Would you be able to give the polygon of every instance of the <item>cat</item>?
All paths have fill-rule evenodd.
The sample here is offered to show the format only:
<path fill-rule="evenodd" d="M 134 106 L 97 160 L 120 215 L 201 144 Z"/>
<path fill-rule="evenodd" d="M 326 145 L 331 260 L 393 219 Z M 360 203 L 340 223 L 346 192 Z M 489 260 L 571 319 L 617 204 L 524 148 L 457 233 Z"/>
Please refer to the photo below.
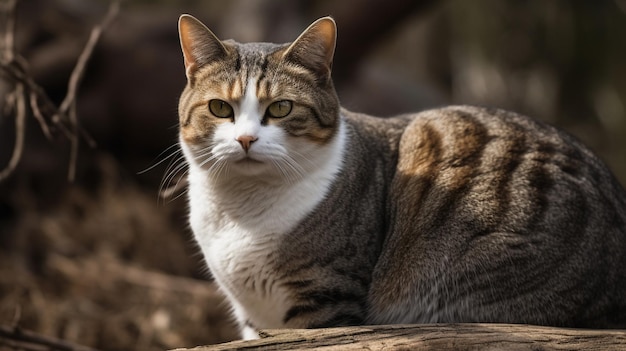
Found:
<path fill-rule="evenodd" d="M 626 327 L 626 192 L 602 161 L 572 136 L 528 117 L 498 109 L 467 106 L 452 106 L 384 119 L 348 111 L 341 107 L 331 78 L 337 26 L 330 16 L 315 21 L 291 44 L 222 42 L 198 20 L 185 14 L 178 21 L 187 82 L 179 102 L 180 145 L 188 164 L 189 224 L 212 275 L 229 302 L 244 339 L 257 338 L 259 328 L 312 328 L 372 324 L 467 322 L 522 323 L 553 326 L 611 328 Z"/>

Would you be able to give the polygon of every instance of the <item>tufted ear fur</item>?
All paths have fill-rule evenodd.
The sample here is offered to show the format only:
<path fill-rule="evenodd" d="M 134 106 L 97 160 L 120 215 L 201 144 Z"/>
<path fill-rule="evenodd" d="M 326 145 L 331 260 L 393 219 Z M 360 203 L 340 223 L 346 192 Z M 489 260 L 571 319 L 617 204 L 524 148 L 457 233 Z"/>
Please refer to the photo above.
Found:
<path fill-rule="evenodd" d="M 189 15 L 182 15 L 179 19 L 178 25 L 180 41 L 183 54 L 187 78 L 190 79 L 193 72 L 203 65 L 216 60 L 225 58 L 229 52 L 224 45 L 207 27 L 194 17 Z"/>
<path fill-rule="evenodd" d="M 319 19 L 310 25 L 287 49 L 283 55 L 284 59 L 291 61 L 304 67 L 316 73 L 318 77 L 326 80 L 330 79 L 330 75 L 331 71 L 336 42 L 336 25 L 334 20 L 330 17 L 325 17 Z"/>

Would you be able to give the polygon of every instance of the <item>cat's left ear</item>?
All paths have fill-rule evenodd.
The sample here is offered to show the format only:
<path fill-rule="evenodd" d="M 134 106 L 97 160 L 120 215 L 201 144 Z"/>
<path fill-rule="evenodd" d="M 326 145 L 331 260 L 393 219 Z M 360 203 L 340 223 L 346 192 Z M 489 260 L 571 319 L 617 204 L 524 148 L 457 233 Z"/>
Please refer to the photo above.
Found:
<path fill-rule="evenodd" d="M 203 65 L 212 61 L 224 58 L 228 55 L 228 51 L 222 42 L 201 22 L 194 17 L 189 15 L 182 15 L 179 19 L 178 26 L 181 46 L 183 53 L 187 78 L 191 80 L 193 72 Z"/>
<path fill-rule="evenodd" d="M 282 56 L 287 60 L 290 60 L 311 70 L 324 79 L 330 79 L 330 75 L 331 71 L 336 42 L 336 22 L 330 17 L 325 17 L 319 19 L 311 24 L 287 49 Z"/>

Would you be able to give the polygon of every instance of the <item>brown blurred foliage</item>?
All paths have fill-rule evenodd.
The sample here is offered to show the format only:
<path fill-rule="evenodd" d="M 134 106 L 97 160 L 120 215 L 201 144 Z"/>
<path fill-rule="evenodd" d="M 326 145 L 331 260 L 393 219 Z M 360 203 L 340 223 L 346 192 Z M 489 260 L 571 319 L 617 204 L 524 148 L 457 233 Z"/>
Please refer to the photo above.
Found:
<path fill-rule="evenodd" d="M 78 119 L 99 145 L 93 149 L 81 146 L 75 183 L 66 182 L 69 146 L 67 139 L 47 141 L 35 121 L 28 118 L 24 154 L 13 176 L 0 184 L 0 324 L 14 324 L 16 311 L 20 311 L 19 325 L 34 331 L 105 350 L 124 349 L 153 350 L 218 342 L 237 337 L 186 228 L 184 196 L 163 201 L 157 197 L 165 172 L 184 174 L 176 148 L 177 98 L 185 83 L 176 25 L 180 13 L 190 13 L 202 20 L 220 37 L 246 41 L 292 41 L 313 19 L 332 14 L 338 23 L 338 44 L 333 73 L 343 105 L 350 109 L 386 116 L 448 104 L 465 103 L 509 108 L 558 125 L 584 140 L 605 160 L 626 185 L 626 45 L 626 4 L 625 0 L 528 2 L 491 0 L 405 1 L 304 1 L 256 0 L 218 1 L 127 1 L 101 39 L 88 66 L 78 94 Z M 68 78 L 92 28 L 107 10 L 106 0 L 20 0 L 18 6 L 16 49 L 26 58 L 34 78 L 57 104 L 65 96 Z M 14 140 L 13 120 L 2 114 L 0 118 L 0 166 L 8 161 Z M 9 89 L 0 81 L 0 98 Z M 177 181 L 166 178 L 166 185 Z"/>

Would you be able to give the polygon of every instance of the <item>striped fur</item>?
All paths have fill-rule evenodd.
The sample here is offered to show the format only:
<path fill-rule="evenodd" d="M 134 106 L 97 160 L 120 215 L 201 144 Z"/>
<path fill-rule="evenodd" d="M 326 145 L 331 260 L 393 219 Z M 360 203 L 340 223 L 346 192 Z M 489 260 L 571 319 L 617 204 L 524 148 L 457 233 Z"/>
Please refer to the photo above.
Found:
<path fill-rule="evenodd" d="M 230 302 L 245 338 L 253 338 L 257 328 L 312 327 L 389 323 L 500 322 L 579 327 L 626 327 L 626 193 L 603 163 L 574 138 L 554 128 L 515 113 L 468 106 L 455 106 L 387 119 L 375 118 L 341 109 L 330 77 L 335 41 L 335 24 L 329 17 L 314 22 L 295 42 L 283 45 L 263 43 L 244 44 L 220 40 L 193 17 L 182 16 L 179 24 L 188 82 L 180 101 L 180 143 L 189 164 L 190 224 L 212 274 Z M 232 107 L 232 115 L 217 117 L 207 105 L 216 98 Z M 279 119 L 268 112 L 272 103 L 289 100 L 291 111 Z"/>

